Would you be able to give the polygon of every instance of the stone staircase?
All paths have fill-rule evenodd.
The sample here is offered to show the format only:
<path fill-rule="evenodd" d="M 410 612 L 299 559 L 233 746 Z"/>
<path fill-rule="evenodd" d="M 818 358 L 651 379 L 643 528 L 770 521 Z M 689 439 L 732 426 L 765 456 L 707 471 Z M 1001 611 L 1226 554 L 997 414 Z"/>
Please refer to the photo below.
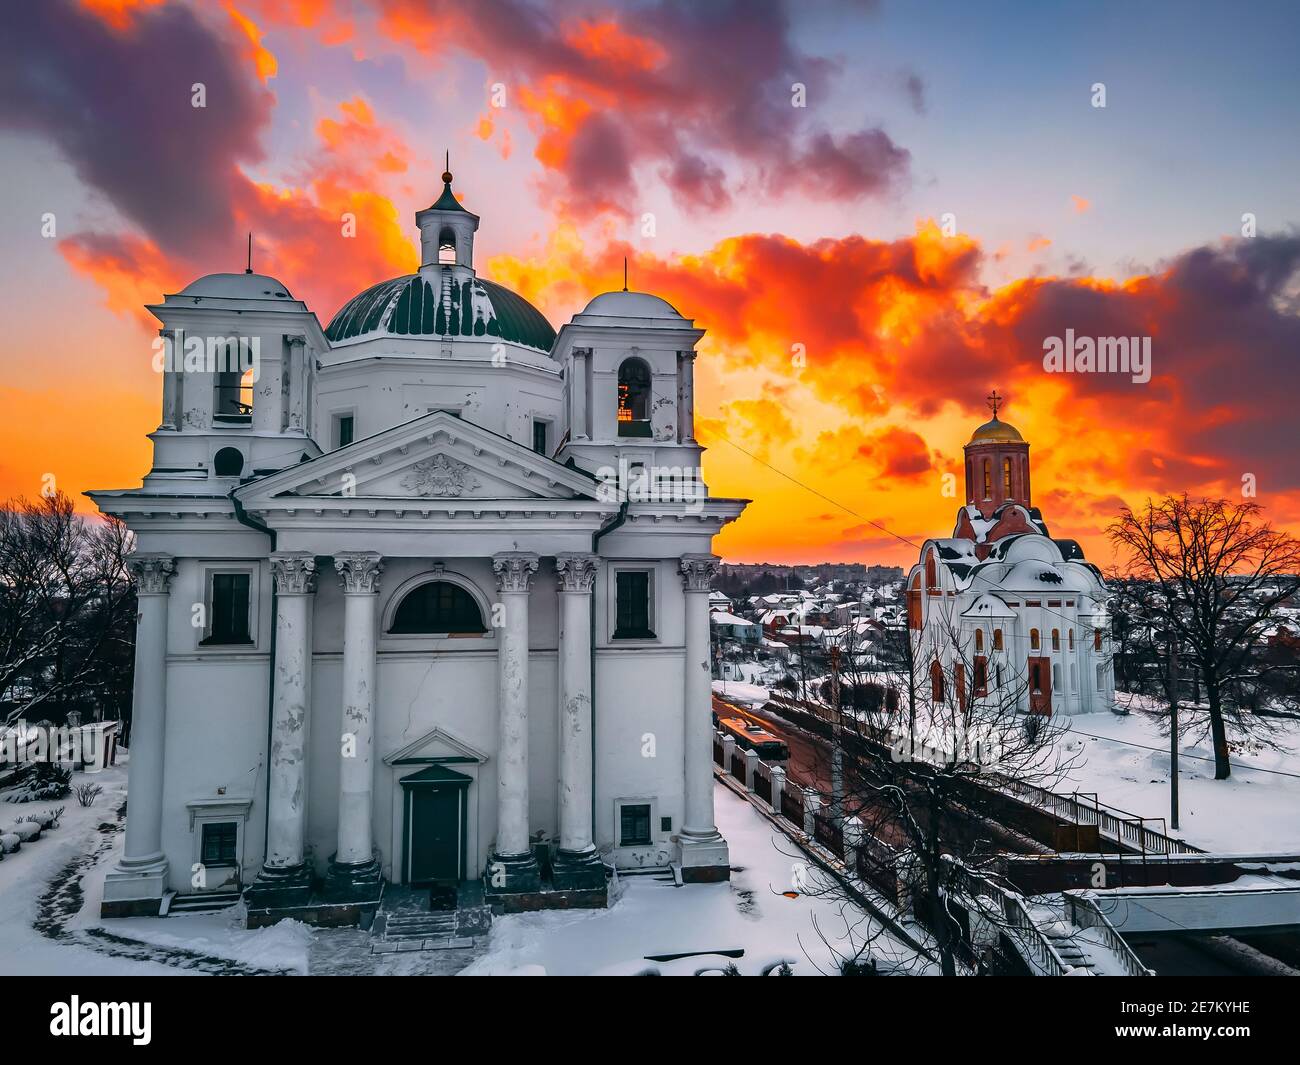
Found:
<path fill-rule="evenodd" d="M 214 912 L 236 905 L 242 897 L 240 892 L 233 891 L 229 892 L 215 892 L 187 895 L 176 895 L 171 900 L 166 915 L 171 916 L 186 914 Z"/>
<path fill-rule="evenodd" d="M 492 917 L 490 909 L 482 900 L 481 885 L 471 883 L 458 890 L 456 908 L 435 910 L 429 908 L 430 892 L 406 888 L 390 889 L 371 928 L 371 954 L 381 954 L 427 950 L 467 949 L 474 947 L 477 938 L 486 936 Z"/>

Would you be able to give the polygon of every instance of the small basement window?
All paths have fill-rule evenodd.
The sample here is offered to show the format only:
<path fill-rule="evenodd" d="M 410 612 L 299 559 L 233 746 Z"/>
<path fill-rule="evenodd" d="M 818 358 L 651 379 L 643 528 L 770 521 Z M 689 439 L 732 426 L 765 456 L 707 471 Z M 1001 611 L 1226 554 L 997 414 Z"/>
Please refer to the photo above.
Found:
<path fill-rule="evenodd" d="M 625 804 L 620 807 L 620 823 L 619 846 L 643 846 L 651 844 L 651 805 L 647 804 Z"/>
<path fill-rule="evenodd" d="M 237 863 L 238 822 L 207 822 L 202 825 L 200 860 L 206 866 L 233 865 Z"/>

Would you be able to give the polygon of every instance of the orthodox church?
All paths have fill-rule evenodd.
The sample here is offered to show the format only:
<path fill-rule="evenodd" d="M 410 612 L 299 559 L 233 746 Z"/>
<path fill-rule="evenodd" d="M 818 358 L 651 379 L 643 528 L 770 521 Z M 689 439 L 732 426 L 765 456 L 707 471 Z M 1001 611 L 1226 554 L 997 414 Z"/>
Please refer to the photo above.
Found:
<path fill-rule="evenodd" d="M 977 428 L 964 448 L 966 504 L 959 509 L 952 537 L 926 540 L 906 582 L 907 614 L 916 663 L 928 673 L 934 701 L 955 700 L 958 707 L 979 700 L 1045 715 L 1085 713 L 1109 709 L 1114 701 L 1114 682 L 1107 636 L 1106 590 L 1099 568 L 1086 560 L 1077 541 L 1052 538 L 1041 514 L 1031 503 L 1029 446 L 1018 430 L 998 417 L 999 395 L 992 393 L 993 418 Z"/>
<path fill-rule="evenodd" d="M 348 301 L 326 327 L 278 279 L 251 272 L 207 275 L 148 309 L 161 321 L 162 414 L 152 438 L 154 462 L 139 488 L 89 493 L 102 512 L 121 518 L 135 534 L 139 600 L 126 850 L 104 886 L 104 915 L 156 914 L 176 897 L 244 891 L 251 915 L 347 923 L 375 903 L 384 884 L 473 884 L 509 906 L 602 904 L 607 870 L 677 866 L 685 882 L 728 878 L 728 847 L 714 825 L 709 652 L 713 536 L 742 513 L 747 501 L 711 497 L 700 475 L 701 448 L 694 436 L 694 358 L 703 331 L 657 296 L 624 290 L 600 294 L 558 331 L 522 296 L 476 275 L 473 242 L 480 220 L 454 196 L 450 171 L 439 199 L 416 216 L 422 255 L 418 272 L 378 283 Z"/>

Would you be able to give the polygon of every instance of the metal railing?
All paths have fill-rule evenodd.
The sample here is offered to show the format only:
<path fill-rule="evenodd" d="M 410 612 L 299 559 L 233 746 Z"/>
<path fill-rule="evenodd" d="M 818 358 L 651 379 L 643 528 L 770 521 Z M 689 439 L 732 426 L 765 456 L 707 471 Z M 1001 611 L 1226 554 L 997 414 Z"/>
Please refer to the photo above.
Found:
<path fill-rule="evenodd" d="M 1085 825 L 1095 825 L 1101 835 L 1116 842 L 1126 844 L 1143 854 L 1202 854 L 1203 850 L 1159 830 L 1147 827 L 1147 822 L 1159 823 L 1164 828 L 1164 818 L 1145 818 L 1102 804 L 1094 793 L 1060 794 L 1023 781 L 997 776 L 997 787 L 1006 794 L 1049 812 L 1063 820 Z M 1082 800 L 1091 799 L 1091 803 Z"/>
<path fill-rule="evenodd" d="M 1086 894 L 1065 891 L 1063 895 L 1071 923 L 1081 928 L 1093 928 L 1099 931 L 1105 944 L 1120 961 L 1128 976 L 1151 976 L 1155 973 L 1145 966 L 1114 927 L 1094 900 Z"/>
<path fill-rule="evenodd" d="M 1029 960 L 1047 976 L 1063 976 L 1071 967 L 1063 960 L 1048 936 L 1038 927 L 1021 896 L 997 885 L 949 858 L 950 872 L 948 881 L 969 897 L 988 899 L 999 909 L 1010 930 L 1030 956 Z"/>

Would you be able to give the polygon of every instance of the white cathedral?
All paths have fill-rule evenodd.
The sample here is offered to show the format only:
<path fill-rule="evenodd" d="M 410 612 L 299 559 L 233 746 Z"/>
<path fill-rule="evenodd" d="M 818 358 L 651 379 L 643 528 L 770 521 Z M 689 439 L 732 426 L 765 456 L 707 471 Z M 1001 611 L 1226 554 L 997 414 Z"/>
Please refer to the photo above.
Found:
<path fill-rule="evenodd" d="M 1029 445 L 1015 427 L 997 417 L 1000 396 L 992 393 L 993 419 L 977 427 L 964 448 L 966 497 L 951 537 L 926 539 L 906 581 L 908 625 L 918 668 L 928 672 L 929 698 L 961 707 L 981 703 L 1044 715 L 1085 713 L 1110 709 L 1114 702 L 1114 680 L 1108 636 L 1107 592 L 1101 574 L 1074 540 L 1052 538 L 1039 509 L 1031 504 Z"/>
<path fill-rule="evenodd" d="M 474 883 L 509 907 L 601 904 L 607 869 L 678 867 L 684 882 L 728 878 L 728 847 L 714 825 L 708 598 L 717 563 L 711 540 L 747 501 L 708 496 L 693 428 L 695 346 L 704 333 L 660 298 L 626 290 L 599 295 L 558 332 L 521 296 L 476 275 L 472 247 L 480 219 L 460 205 L 447 172 L 439 200 L 416 215 L 422 258 L 418 273 L 381 282 L 351 299 L 326 327 L 276 279 L 250 272 L 207 275 L 148 309 L 162 322 L 163 396 L 152 467 L 140 488 L 89 493 L 102 512 L 121 518 L 135 534 L 139 605 L 125 851 L 104 885 L 104 915 L 156 914 L 176 896 L 245 891 L 252 915 L 345 923 L 376 902 L 384 883 L 420 886 Z"/>

